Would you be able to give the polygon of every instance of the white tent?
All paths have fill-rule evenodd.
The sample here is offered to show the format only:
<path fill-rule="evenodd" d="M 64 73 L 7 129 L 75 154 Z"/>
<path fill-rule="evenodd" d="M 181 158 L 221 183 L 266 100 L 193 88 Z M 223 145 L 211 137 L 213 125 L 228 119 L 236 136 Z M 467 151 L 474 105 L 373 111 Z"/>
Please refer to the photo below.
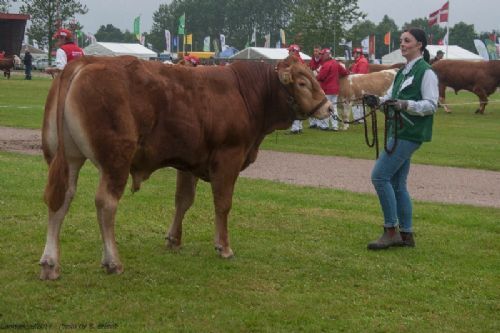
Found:
<path fill-rule="evenodd" d="M 283 48 L 275 48 L 253 47 L 249 47 L 237 53 L 230 57 L 230 59 L 248 59 L 257 60 L 261 59 L 272 60 L 282 60 L 288 57 L 288 50 Z M 303 60 L 310 60 L 311 57 L 301 52 L 300 55 Z"/>
<path fill-rule="evenodd" d="M 484 59 L 478 55 L 460 47 L 456 45 L 428 45 L 427 48 L 430 54 L 431 59 L 434 58 L 439 50 L 445 52 L 443 59 L 458 60 L 474 60 L 479 61 Z M 400 49 L 396 50 L 383 56 L 382 57 L 382 64 L 389 64 L 402 63 L 406 62 L 406 58 L 402 57 Z"/>
<path fill-rule="evenodd" d="M 114 56 L 128 55 L 135 56 L 139 58 L 147 60 L 152 57 L 157 57 L 157 54 L 149 49 L 140 44 L 122 43 L 96 42 L 84 48 L 84 53 L 87 55 Z"/>

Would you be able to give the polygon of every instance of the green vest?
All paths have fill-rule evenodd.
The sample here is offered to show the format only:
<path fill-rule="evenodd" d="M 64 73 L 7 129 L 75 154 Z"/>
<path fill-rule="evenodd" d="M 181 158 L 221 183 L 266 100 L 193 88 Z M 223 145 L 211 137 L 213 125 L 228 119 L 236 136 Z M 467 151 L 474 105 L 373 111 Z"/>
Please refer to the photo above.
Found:
<path fill-rule="evenodd" d="M 403 72 L 404 68 L 401 68 L 395 76 L 393 87 L 391 99 L 410 100 L 417 101 L 422 100 L 421 87 L 424 74 L 426 70 L 432 67 L 422 59 L 419 59 L 413 66 L 408 74 L 404 75 Z M 402 111 L 402 129 L 398 121 L 397 137 L 401 139 L 417 142 L 424 142 L 431 141 L 432 135 L 433 115 L 422 116 L 410 115 L 407 111 Z M 389 121 L 389 135 L 394 137 L 394 121 Z M 388 112 L 393 114 L 393 111 Z"/>

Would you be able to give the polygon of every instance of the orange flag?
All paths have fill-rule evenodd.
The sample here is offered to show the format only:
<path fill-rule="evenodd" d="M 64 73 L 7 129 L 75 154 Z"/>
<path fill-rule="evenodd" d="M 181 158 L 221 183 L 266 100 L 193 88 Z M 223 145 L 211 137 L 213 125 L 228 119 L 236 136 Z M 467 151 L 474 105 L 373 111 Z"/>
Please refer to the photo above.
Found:
<path fill-rule="evenodd" d="M 384 44 L 386 45 L 390 45 L 391 36 L 391 32 L 387 32 L 384 37 Z"/>

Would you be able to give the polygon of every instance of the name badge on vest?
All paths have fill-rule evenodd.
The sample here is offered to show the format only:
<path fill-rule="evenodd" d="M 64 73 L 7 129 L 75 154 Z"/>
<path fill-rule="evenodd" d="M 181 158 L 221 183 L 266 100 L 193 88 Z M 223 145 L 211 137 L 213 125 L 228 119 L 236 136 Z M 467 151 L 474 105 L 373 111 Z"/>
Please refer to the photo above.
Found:
<path fill-rule="evenodd" d="M 415 76 L 412 76 L 408 78 L 403 82 L 399 91 L 401 92 L 403 90 L 407 87 L 411 85 L 413 81 L 414 77 Z"/>

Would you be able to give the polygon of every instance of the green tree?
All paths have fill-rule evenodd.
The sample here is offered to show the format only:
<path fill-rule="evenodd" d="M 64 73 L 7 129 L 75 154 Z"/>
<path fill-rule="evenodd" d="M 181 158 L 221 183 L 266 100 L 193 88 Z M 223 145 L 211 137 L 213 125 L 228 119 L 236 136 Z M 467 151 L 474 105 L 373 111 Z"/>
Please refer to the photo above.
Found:
<path fill-rule="evenodd" d="M 123 32 L 118 28 L 110 24 L 105 25 L 107 26 L 101 25 L 97 32 L 95 34 L 96 41 L 103 42 L 129 43 L 137 43 L 137 40 L 133 33 L 128 30 Z"/>
<path fill-rule="evenodd" d="M 277 38 L 280 29 L 285 27 L 290 20 L 292 5 L 296 0 L 277 0 L 273 1 L 263 0 L 174 0 L 169 4 L 161 4 L 153 16 L 153 26 L 151 31 L 150 40 L 157 51 L 163 50 L 165 42 L 164 37 L 164 29 L 169 30 L 173 35 L 177 35 L 178 19 L 184 12 L 186 16 L 186 34 L 193 34 L 193 50 L 198 50 L 202 48 L 204 37 L 210 36 L 212 40 L 218 40 L 221 33 L 226 35 L 226 44 L 241 48 L 246 44 L 252 33 L 254 27 L 257 28 L 258 45 L 262 45 L 265 34 L 269 33 L 273 34 L 273 39 Z"/>
<path fill-rule="evenodd" d="M 373 22 L 369 20 L 365 20 L 355 23 L 349 30 L 346 34 L 346 39 L 353 42 L 353 47 L 361 47 L 361 41 L 368 36 L 376 31 L 377 25 Z"/>
<path fill-rule="evenodd" d="M 49 63 L 51 63 L 51 57 L 53 46 L 53 41 L 52 37 L 56 31 L 58 27 L 63 26 L 65 22 L 66 22 L 76 14 L 85 14 L 88 10 L 86 6 L 81 4 L 79 0 L 22 0 L 23 5 L 21 6 L 20 11 L 31 16 L 31 25 L 27 30 L 27 34 L 31 40 L 36 39 L 41 46 L 48 46 L 49 54 Z"/>
<path fill-rule="evenodd" d="M 428 44 L 433 45 L 438 44 L 439 39 L 443 39 L 446 33 L 446 29 L 442 28 L 440 25 L 436 24 L 431 27 L 429 27 L 427 18 L 417 18 L 403 25 L 403 29 L 415 28 L 419 28 L 425 31 L 428 39 Z"/>
<path fill-rule="evenodd" d="M 375 56 L 378 60 L 385 54 L 389 53 L 389 50 L 393 51 L 394 49 L 399 47 L 399 43 L 400 31 L 394 20 L 389 17 L 388 15 L 384 15 L 383 19 L 377 26 L 375 30 L 375 39 L 376 43 Z M 391 32 L 390 46 L 384 44 L 384 38 L 387 32 Z"/>
<path fill-rule="evenodd" d="M 290 29 L 293 35 L 302 36 L 301 46 L 306 50 L 311 50 L 314 45 L 321 45 L 327 47 L 331 47 L 336 51 L 340 51 L 338 44 L 340 38 L 345 36 L 345 26 L 365 17 L 366 15 L 360 11 L 357 0 L 340 0 L 336 1 L 324 0 L 298 0 L 293 10 L 290 25 Z"/>
<path fill-rule="evenodd" d="M 475 31 L 473 24 L 467 24 L 463 22 L 459 22 L 453 26 L 450 30 L 449 37 L 449 45 L 457 45 L 474 53 L 476 52 L 476 49 L 473 40 L 478 37 Z"/>
<path fill-rule="evenodd" d="M 0 12 L 8 12 L 9 9 L 11 5 L 11 3 L 16 2 L 18 1 L 16 0 L 0 0 Z"/>

